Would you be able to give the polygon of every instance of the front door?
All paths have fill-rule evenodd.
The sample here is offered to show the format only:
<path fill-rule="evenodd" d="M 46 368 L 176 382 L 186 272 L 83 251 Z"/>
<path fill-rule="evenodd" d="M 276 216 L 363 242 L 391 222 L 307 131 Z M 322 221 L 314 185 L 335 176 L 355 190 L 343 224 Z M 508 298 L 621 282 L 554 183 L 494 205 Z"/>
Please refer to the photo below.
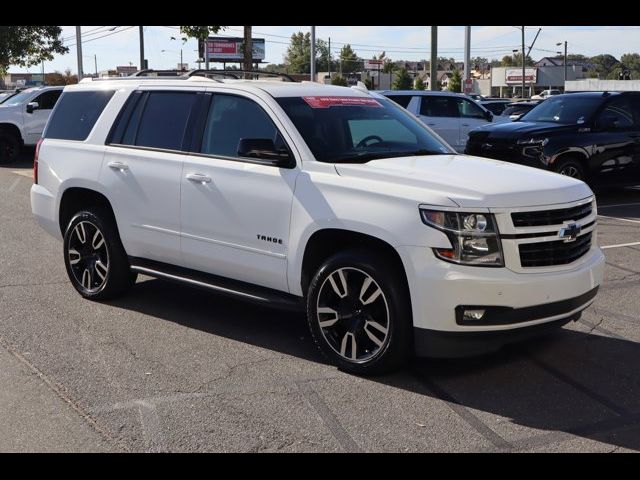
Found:
<path fill-rule="evenodd" d="M 461 152 L 465 149 L 460 147 L 460 121 L 459 110 L 456 97 L 441 95 L 429 95 L 427 96 L 421 96 L 421 102 L 419 114 L 419 118 L 439 135 L 452 147 L 457 151 Z"/>
<path fill-rule="evenodd" d="M 288 290 L 286 274 L 290 216 L 296 177 L 299 172 L 299 168 L 281 168 L 273 165 L 272 161 L 238 156 L 238 146 L 241 139 L 270 139 L 284 147 L 288 144 L 281 133 L 282 126 L 276 126 L 277 118 L 267 113 L 268 106 L 260 99 L 249 94 L 238 95 L 213 92 L 204 123 L 202 140 L 193 144 L 194 153 L 185 158 L 181 178 L 182 189 L 180 206 L 181 212 L 182 249 L 184 265 L 189 268 L 284 291 Z"/>
<path fill-rule="evenodd" d="M 462 98 L 457 98 L 460 117 L 460 135 L 459 144 L 463 152 L 466 145 L 469 132 L 474 129 L 486 124 L 490 122 L 487 120 L 485 111 L 480 108 L 475 102 Z"/>
<path fill-rule="evenodd" d="M 49 90 L 42 93 L 28 102 L 37 102 L 39 107 L 31 113 L 26 112 L 26 104 L 24 105 L 25 111 L 23 115 L 25 122 L 25 144 L 30 145 L 34 145 L 42 135 L 47 121 L 56 103 L 63 90 Z"/>

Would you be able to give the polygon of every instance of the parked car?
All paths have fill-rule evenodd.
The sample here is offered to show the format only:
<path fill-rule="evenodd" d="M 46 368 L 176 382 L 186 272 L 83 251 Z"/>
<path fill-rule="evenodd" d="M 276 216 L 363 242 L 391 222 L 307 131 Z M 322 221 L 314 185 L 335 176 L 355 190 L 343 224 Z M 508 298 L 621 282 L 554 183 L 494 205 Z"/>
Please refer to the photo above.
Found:
<path fill-rule="evenodd" d="M 493 126 L 487 126 L 471 133 L 466 149 L 468 153 L 546 169 L 589 182 L 594 185 L 623 185 L 640 183 L 640 92 L 609 93 L 605 92 L 585 92 L 554 96 L 548 99 L 515 122 Z"/>
<path fill-rule="evenodd" d="M 46 123 L 64 87 L 38 87 L 26 89 L 5 99 L 0 106 L 0 164 L 14 160 L 19 154 L 24 145 L 35 145 L 41 136 Z"/>
<path fill-rule="evenodd" d="M 466 96 L 478 102 L 487 99 L 484 96 L 476 93 L 467 93 Z"/>
<path fill-rule="evenodd" d="M 559 90 L 555 90 L 551 89 L 552 90 L 544 90 L 539 94 L 531 96 L 531 100 L 543 100 L 550 97 L 550 96 L 559 95 L 563 93 Z"/>
<path fill-rule="evenodd" d="M 434 91 L 408 91 L 390 90 L 379 92 L 394 101 L 416 116 L 439 135 L 458 152 L 463 152 L 469 131 L 493 121 L 493 114 L 488 110 L 463 94 Z"/>
<path fill-rule="evenodd" d="M 497 100 L 493 99 L 487 99 L 479 102 L 484 108 L 492 112 L 492 113 L 495 116 L 493 117 L 501 115 L 507 106 L 507 105 L 511 103 L 511 100 L 505 99 L 501 99 Z"/>
<path fill-rule="evenodd" d="M 366 90 L 308 83 L 200 79 L 193 74 L 189 79 L 137 78 L 87 81 L 67 86 L 48 123 L 35 155 L 31 204 L 34 217 L 45 230 L 63 242 L 63 259 L 72 286 L 86 299 L 103 300 L 121 295 L 133 286 L 138 273 L 195 286 L 269 306 L 294 308 L 306 313 L 313 340 L 330 361 L 347 371 L 364 375 L 395 369 L 413 353 L 438 357 L 474 355 L 558 327 L 578 317 L 593 301 L 603 277 L 604 258 L 595 238 L 596 203 L 593 193 L 584 182 L 544 171 L 458 154 L 421 122 L 389 99 Z M 437 95 L 426 99 L 443 99 L 458 108 L 458 96 Z"/>

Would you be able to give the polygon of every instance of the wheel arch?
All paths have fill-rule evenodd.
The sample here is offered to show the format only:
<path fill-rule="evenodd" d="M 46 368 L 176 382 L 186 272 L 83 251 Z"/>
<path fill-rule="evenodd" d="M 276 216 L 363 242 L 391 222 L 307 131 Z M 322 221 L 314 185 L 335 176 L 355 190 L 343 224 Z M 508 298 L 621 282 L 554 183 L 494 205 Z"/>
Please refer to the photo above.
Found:
<path fill-rule="evenodd" d="M 6 132 L 15 135 L 20 141 L 21 145 L 24 145 L 24 140 L 20 128 L 15 124 L 11 122 L 0 122 L 0 132 Z"/>
<path fill-rule="evenodd" d="M 58 221 L 62 237 L 65 233 L 66 227 L 73 216 L 80 208 L 85 208 L 93 206 L 99 206 L 105 208 L 110 215 L 114 226 L 117 228 L 117 224 L 112 206 L 108 198 L 103 194 L 95 190 L 83 187 L 74 186 L 65 189 L 60 198 L 60 203 L 58 211 Z"/>

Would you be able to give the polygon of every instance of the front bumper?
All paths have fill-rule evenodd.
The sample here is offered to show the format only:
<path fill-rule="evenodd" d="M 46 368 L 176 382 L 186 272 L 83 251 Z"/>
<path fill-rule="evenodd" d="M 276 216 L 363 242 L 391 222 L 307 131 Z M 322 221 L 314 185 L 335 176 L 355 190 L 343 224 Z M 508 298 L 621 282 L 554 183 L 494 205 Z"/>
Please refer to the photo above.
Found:
<path fill-rule="evenodd" d="M 398 249 L 404 264 L 410 287 L 414 328 L 439 332 L 448 338 L 452 335 L 462 336 L 482 332 L 500 332 L 523 329 L 532 326 L 570 319 L 592 303 L 598 286 L 602 283 L 605 258 L 599 247 L 593 246 L 574 268 L 549 272 L 517 273 L 507 268 L 489 268 L 462 266 L 444 262 L 436 258 L 430 249 L 422 247 L 402 247 Z M 486 322 L 474 324 L 459 322 L 461 306 L 487 308 Z M 483 342 L 481 335 L 479 342 Z"/>

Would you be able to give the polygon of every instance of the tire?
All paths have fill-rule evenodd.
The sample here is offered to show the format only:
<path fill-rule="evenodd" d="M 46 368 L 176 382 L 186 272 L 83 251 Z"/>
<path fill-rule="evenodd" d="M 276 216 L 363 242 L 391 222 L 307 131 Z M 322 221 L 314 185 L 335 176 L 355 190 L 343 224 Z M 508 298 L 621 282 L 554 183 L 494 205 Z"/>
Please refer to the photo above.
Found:
<path fill-rule="evenodd" d="M 408 288 L 403 273 L 384 257 L 368 251 L 350 250 L 335 255 L 326 260 L 316 272 L 309 286 L 307 297 L 307 318 L 312 337 L 322 353 L 341 370 L 358 375 L 375 375 L 389 372 L 398 368 L 408 359 L 413 349 L 413 326 Z"/>
<path fill-rule="evenodd" d="M 565 158 L 562 158 L 554 165 L 553 170 L 557 173 L 575 178 L 579 180 L 586 181 L 585 171 L 583 166 L 579 160 L 573 157 L 569 157 Z"/>
<path fill-rule="evenodd" d="M 75 289 L 85 298 L 93 300 L 105 300 L 115 298 L 122 295 L 135 284 L 137 274 L 131 271 L 127 255 L 122 245 L 112 213 L 103 207 L 93 206 L 75 214 L 69 223 L 65 232 L 63 249 L 66 269 L 70 280 Z"/>
<path fill-rule="evenodd" d="M 21 143 L 20 139 L 13 134 L 5 131 L 0 131 L 0 165 L 4 164 L 8 164 L 14 162 L 18 157 L 20 153 L 21 149 Z"/>

